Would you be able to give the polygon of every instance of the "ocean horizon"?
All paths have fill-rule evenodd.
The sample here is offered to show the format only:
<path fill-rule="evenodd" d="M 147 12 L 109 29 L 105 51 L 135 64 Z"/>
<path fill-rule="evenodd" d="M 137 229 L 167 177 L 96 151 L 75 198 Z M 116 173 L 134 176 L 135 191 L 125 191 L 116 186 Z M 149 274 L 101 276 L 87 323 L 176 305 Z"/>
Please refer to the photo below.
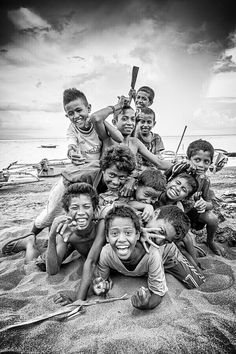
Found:
<path fill-rule="evenodd" d="M 58 137 L 56 138 L 51 138 L 9 139 L 0 139 L 0 169 L 6 168 L 11 163 L 16 161 L 19 163 L 39 163 L 43 158 L 52 159 L 65 159 L 67 156 L 67 143 L 65 138 Z M 215 135 L 211 134 L 207 135 L 190 135 L 186 134 L 183 139 L 179 147 L 178 153 L 185 153 L 190 142 L 201 138 L 202 139 L 207 140 L 212 144 L 215 149 L 222 149 L 231 152 L 236 152 L 236 134 L 229 134 Z M 178 146 L 181 138 L 179 135 L 166 136 L 161 135 L 166 150 L 170 150 L 176 152 Z M 41 145 L 48 145 L 53 143 L 57 148 L 42 148 Z"/>

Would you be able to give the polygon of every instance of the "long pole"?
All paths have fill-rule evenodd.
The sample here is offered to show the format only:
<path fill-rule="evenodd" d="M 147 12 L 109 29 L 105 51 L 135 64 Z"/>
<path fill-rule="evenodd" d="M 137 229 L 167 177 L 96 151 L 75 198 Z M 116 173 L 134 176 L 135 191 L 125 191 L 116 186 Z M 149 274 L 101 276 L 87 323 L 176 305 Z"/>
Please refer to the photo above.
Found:
<path fill-rule="evenodd" d="M 183 139 L 185 132 L 187 128 L 187 126 L 185 126 L 183 132 L 179 143 L 175 154 L 177 155 L 179 149 Z"/>

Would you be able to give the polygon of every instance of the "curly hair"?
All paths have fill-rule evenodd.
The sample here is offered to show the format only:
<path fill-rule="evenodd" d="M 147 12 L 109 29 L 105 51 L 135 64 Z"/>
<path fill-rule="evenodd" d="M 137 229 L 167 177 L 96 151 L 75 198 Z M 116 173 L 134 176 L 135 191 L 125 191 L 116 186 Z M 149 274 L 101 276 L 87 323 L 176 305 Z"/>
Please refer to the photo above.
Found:
<path fill-rule="evenodd" d="M 78 197 L 78 195 L 83 194 L 87 195 L 90 197 L 94 211 L 97 208 L 99 199 L 96 191 L 91 185 L 87 183 L 82 182 L 80 183 L 74 183 L 70 185 L 69 186 L 66 190 L 63 196 L 62 200 L 62 204 L 65 211 L 67 212 L 69 211 L 69 207 L 71 203 L 71 199 L 74 197 Z"/>
<path fill-rule="evenodd" d="M 111 222 L 117 217 L 126 218 L 130 218 L 132 221 L 134 225 L 136 232 L 141 232 L 141 227 L 139 218 L 132 207 L 129 206 L 124 204 L 124 205 L 118 204 L 120 205 L 114 205 L 114 207 L 113 208 L 109 210 L 105 217 L 105 235 L 108 236 L 108 234 Z"/>
<path fill-rule="evenodd" d="M 64 107 L 69 103 L 79 98 L 80 99 L 84 102 L 85 106 L 88 106 L 88 102 L 86 97 L 84 93 L 80 91 L 75 88 L 72 88 L 64 90 L 63 95 L 63 103 Z"/>
<path fill-rule="evenodd" d="M 129 175 L 134 170 L 136 166 L 136 162 L 135 157 L 133 153 L 127 146 L 123 144 L 118 144 L 120 145 L 115 145 L 106 150 L 103 156 L 100 161 L 100 166 L 103 171 L 104 171 L 111 166 L 114 165 L 116 166 L 118 170 L 122 171 L 126 171 Z"/>
<path fill-rule="evenodd" d="M 164 175 L 158 170 L 153 168 L 148 168 L 142 172 L 138 177 L 138 186 L 141 186 L 150 187 L 156 190 L 157 191 L 164 191 L 166 188 L 166 179 Z"/>
<path fill-rule="evenodd" d="M 140 91 L 146 92 L 149 96 L 149 99 L 150 103 L 154 103 L 153 102 L 155 95 L 155 93 L 153 89 L 147 86 L 143 86 L 139 88 L 137 92 L 138 93 Z"/>
<path fill-rule="evenodd" d="M 176 175 L 167 182 L 170 182 L 174 180 L 174 179 L 181 178 L 185 179 L 190 187 L 191 187 L 192 191 L 188 194 L 188 197 L 190 197 L 195 193 L 197 192 L 199 185 L 198 181 L 197 180 L 193 175 L 184 172 Z"/>
<path fill-rule="evenodd" d="M 205 152 L 209 152 L 211 160 L 211 162 L 213 161 L 214 151 L 214 149 L 210 142 L 206 141 L 206 140 L 199 139 L 190 143 L 187 149 L 187 152 L 186 152 L 188 159 L 197 154 L 198 151 L 201 150 Z"/>
<path fill-rule="evenodd" d="M 181 209 L 176 206 L 172 205 L 167 205 L 159 208 L 155 213 L 155 218 L 158 219 L 162 219 L 168 221 L 174 228 L 176 232 L 175 240 L 182 240 L 188 232 L 190 228 L 190 221 L 188 217 Z"/>

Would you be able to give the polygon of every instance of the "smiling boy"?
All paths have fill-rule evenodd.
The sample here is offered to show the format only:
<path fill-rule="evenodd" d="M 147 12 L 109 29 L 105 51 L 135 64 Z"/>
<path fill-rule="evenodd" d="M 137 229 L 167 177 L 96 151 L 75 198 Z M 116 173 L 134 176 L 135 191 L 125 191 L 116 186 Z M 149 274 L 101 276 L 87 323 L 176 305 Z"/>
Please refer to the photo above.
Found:
<path fill-rule="evenodd" d="M 105 233 L 108 244 L 104 246 L 101 252 L 96 272 L 97 276 L 93 283 L 94 292 L 98 295 L 102 294 L 111 287 L 106 283 L 109 282 L 110 271 L 115 270 L 124 275 L 133 277 L 147 275 L 148 279 L 148 289 L 143 287 L 138 290 L 137 294 L 133 295 L 131 299 L 132 305 L 137 308 L 142 310 L 151 309 L 159 305 L 167 289 L 164 272 L 160 255 L 159 250 L 154 247 L 150 247 L 148 255 L 139 241 L 141 230 L 139 220 L 137 216 L 132 208 L 124 205 L 120 205 L 112 208 L 105 217 Z"/>
<path fill-rule="evenodd" d="M 76 250 L 82 255 L 86 257 L 87 256 L 97 234 L 97 230 L 98 224 L 95 220 L 95 214 L 98 204 L 98 195 L 91 185 L 84 183 L 75 183 L 68 187 L 68 188 L 62 199 L 63 207 L 67 214 L 55 218 L 50 231 L 48 245 L 46 253 L 46 270 L 50 275 L 54 275 L 58 273 L 64 259 L 68 257 L 69 254 Z"/>

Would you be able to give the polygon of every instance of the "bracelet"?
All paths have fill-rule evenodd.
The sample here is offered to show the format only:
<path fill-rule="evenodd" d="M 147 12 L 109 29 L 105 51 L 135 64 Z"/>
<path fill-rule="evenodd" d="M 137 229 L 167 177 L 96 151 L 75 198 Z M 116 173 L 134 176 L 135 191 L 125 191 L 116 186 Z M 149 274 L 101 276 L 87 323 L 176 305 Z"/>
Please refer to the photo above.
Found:
<path fill-rule="evenodd" d="M 114 114 L 116 110 L 114 106 L 110 105 L 112 106 L 108 106 L 108 108 L 111 108 L 113 113 Z"/>

